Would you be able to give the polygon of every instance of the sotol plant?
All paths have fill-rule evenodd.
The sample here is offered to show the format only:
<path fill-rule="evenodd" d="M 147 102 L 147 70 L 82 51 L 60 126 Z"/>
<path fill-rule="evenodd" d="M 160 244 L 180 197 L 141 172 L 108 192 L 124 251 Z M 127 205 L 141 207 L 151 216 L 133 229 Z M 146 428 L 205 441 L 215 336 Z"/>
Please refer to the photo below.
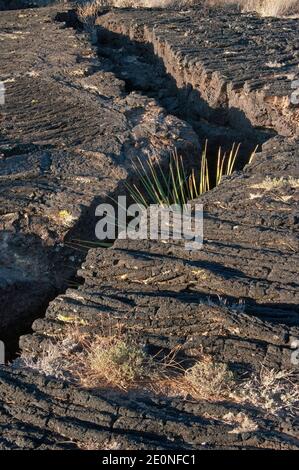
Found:
<path fill-rule="evenodd" d="M 168 176 L 166 176 L 164 171 L 159 163 L 155 164 L 149 159 L 145 164 L 138 158 L 138 163 L 134 165 L 136 173 L 140 180 L 139 187 L 135 184 L 128 186 L 129 191 L 135 202 L 147 207 L 151 204 L 157 204 L 163 206 L 169 206 L 173 204 L 182 205 L 197 198 L 212 188 L 211 182 L 212 178 L 211 171 L 208 159 L 207 142 L 206 143 L 201 158 L 199 171 L 193 169 L 187 174 L 182 156 L 175 152 L 170 155 Z M 233 145 L 229 153 L 223 153 L 220 147 L 218 151 L 216 169 L 214 177 L 215 186 L 220 184 L 224 176 L 231 175 L 235 168 L 236 161 L 239 155 L 240 145 Z"/>

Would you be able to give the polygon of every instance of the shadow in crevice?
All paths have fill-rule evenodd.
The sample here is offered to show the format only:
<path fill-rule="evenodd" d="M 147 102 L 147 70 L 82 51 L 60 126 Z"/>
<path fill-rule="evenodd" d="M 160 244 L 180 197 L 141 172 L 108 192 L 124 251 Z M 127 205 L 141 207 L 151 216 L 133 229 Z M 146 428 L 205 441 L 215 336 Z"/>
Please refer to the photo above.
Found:
<path fill-rule="evenodd" d="M 163 59 L 156 55 L 152 44 L 132 40 L 123 34 L 112 32 L 101 26 L 97 26 L 98 46 L 98 55 L 108 63 L 111 71 L 120 79 L 125 82 L 127 92 L 139 92 L 156 100 L 168 113 L 186 121 L 192 126 L 203 144 L 207 139 L 209 143 L 209 157 L 212 173 L 215 168 L 215 161 L 220 146 L 225 152 L 229 151 L 233 143 L 242 143 L 236 168 L 240 170 L 247 164 L 254 149 L 276 135 L 276 132 L 271 129 L 266 129 L 254 127 L 241 109 L 229 107 L 224 104 L 220 107 L 212 108 L 196 89 L 190 84 L 181 87 L 177 85 L 176 78 L 167 72 Z"/>
<path fill-rule="evenodd" d="M 52 168 L 53 157 L 62 150 L 47 144 L 43 145 L 19 139 L 10 139 L 1 131 L 0 140 L 0 161 L 2 209 L 0 237 L 0 340 L 4 342 L 7 362 L 13 360 L 18 352 L 19 337 L 32 332 L 31 325 L 36 318 L 43 318 L 50 302 L 59 295 L 64 293 L 69 287 L 78 288 L 83 281 L 77 274 L 78 269 L 84 261 L 88 250 L 84 249 L 78 250 L 66 242 L 72 237 L 79 237 L 84 228 L 85 236 L 89 239 L 93 238 L 95 222 L 94 209 L 99 202 L 99 198 L 90 203 L 90 207 L 81 206 L 81 214 L 75 226 L 67 232 L 68 228 L 59 230 L 59 221 L 49 222 L 49 218 L 54 211 L 58 212 L 68 200 L 63 194 L 66 189 L 62 181 L 57 180 L 57 175 Z"/>

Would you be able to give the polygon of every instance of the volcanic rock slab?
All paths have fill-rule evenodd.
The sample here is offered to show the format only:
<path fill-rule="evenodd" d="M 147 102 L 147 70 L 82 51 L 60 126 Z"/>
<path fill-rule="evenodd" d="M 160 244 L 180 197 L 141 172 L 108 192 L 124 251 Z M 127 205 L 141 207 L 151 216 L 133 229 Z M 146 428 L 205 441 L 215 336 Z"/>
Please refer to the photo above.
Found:
<path fill-rule="evenodd" d="M 104 448 L 113 449 L 299 449 L 299 420 L 295 413 L 270 413 L 259 404 L 253 405 L 228 399 L 224 401 L 195 400 L 188 396 L 168 396 L 137 390 L 128 393 L 107 389 L 84 389 L 73 383 L 26 367 L 26 356 L 39 362 L 50 340 L 60 349 L 70 318 L 88 334 L 108 335 L 113 327 L 121 325 L 127 336 L 138 340 L 149 353 L 179 351 L 180 358 L 188 364 L 204 355 L 226 364 L 239 376 L 259 372 L 261 365 L 270 369 L 299 371 L 292 358 L 299 335 L 298 306 L 298 120 L 298 110 L 288 103 L 289 79 L 277 81 L 272 70 L 269 78 L 261 64 L 265 56 L 265 38 L 274 43 L 274 32 L 288 30 L 288 44 L 282 40 L 282 55 L 271 55 L 287 61 L 287 49 L 296 55 L 296 25 L 288 20 L 262 20 L 252 16 L 238 18 L 232 14 L 226 23 L 211 13 L 201 20 L 188 12 L 140 12 L 124 11 L 99 17 L 100 26 L 144 41 L 144 31 L 166 37 L 162 58 L 166 62 L 165 50 L 172 49 L 176 39 L 176 63 L 170 53 L 173 75 L 183 64 L 180 60 L 184 47 L 190 57 L 190 41 L 197 57 L 204 53 L 213 66 L 199 90 L 208 105 L 206 119 L 221 115 L 220 123 L 233 124 L 231 111 L 235 106 L 245 114 L 251 126 L 266 126 L 292 138 L 277 137 L 268 141 L 242 172 L 236 172 L 198 201 L 204 204 L 204 245 L 200 251 L 186 251 L 184 241 L 116 240 L 112 248 L 91 248 L 78 273 L 83 283 L 57 296 L 49 305 L 45 317 L 34 320 L 32 334 L 20 337 L 21 357 L 14 364 L 0 369 L 0 445 L 2 449 Z M 133 177 L 130 164 L 134 154 L 142 158 L 158 154 L 162 162 L 174 139 L 187 152 L 190 140 L 193 156 L 199 141 L 187 124 L 169 115 L 147 96 L 126 92 L 125 84 L 113 75 L 108 57 L 97 59 L 84 37 L 52 20 L 55 9 L 31 10 L 16 23 L 14 13 L 5 13 L 6 34 L 36 30 L 44 43 L 46 59 L 39 52 L 42 41 L 35 47 L 33 41 L 20 70 L 7 82 L 9 99 L 4 125 L 2 207 L 10 207 L 3 243 L 8 244 L 7 233 L 12 237 L 11 250 L 2 250 L 19 260 L 22 245 L 16 242 L 23 237 L 45 240 L 53 263 L 53 250 L 76 225 L 92 225 L 93 199 L 104 201 L 109 194 L 122 194 L 124 180 Z M 219 63 L 219 41 L 225 38 L 226 48 L 231 37 L 232 51 L 240 51 L 240 63 L 224 60 Z M 242 69 L 238 98 L 230 76 L 225 86 L 216 85 L 224 74 Z M 260 55 L 254 60 L 248 55 L 249 68 L 241 60 L 257 41 L 257 27 L 262 31 Z M 16 48 L 9 38 L 4 56 L 4 78 L 10 79 L 12 66 L 9 57 Z M 210 40 L 200 54 L 196 43 L 188 37 L 187 25 L 200 41 Z M 249 429 L 239 429 L 237 424 L 240 414 L 255 424 Z M 267 79 L 273 96 L 283 97 L 268 104 L 265 90 Z M 48 214 L 62 214 L 69 227 L 59 223 Z M 16 104 L 20 99 L 31 112 L 29 117 Z M 94 178 L 93 186 L 80 184 L 82 178 Z M 254 79 L 259 66 L 262 77 L 260 86 Z M 61 273 L 58 261 L 49 271 Z M 219 21 L 225 33 L 217 39 Z M 180 139 L 169 138 L 174 127 Z M 80 204 L 90 207 L 82 217 Z M 33 256 L 45 256 L 44 246 Z M 52 100 L 57 111 L 50 112 Z M 48 39 L 49 35 L 55 36 L 55 44 Z M 2 269 L 12 269 L 10 261 Z M 42 228 L 49 231 L 43 239 Z"/>
<path fill-rule="evenodd" d="M 209 8 L 199 6 L 190 10 L 156 12 L 151 10 L 131 11 L 115 11 L 99 16 L 96 23 L 106 30 L 128 37 L 132 40 L 149 44 L 157 56 L 161 58 L 169 74 L 175 78 L 178 87 L 183 94 L 186 104 L 202 118 L 220 125 L 228 125 L 242 130 L 244 134 L 253 132 L 252 126 L 271 129 L 282 135 L 289 136 L 299 135 L 299 107 L 291 103 L 292 84 L 299 75 L 298 62 L 299 28 L 297 19 L 261 18 L 254 14 L 241 14 L 233 9 Z"/>
<path fill-rule="evenodd" d="M 256 160 L 247 170 L 228 179 L 218 188 L 202 197 L 204 208 L 204 245 L 202 250 L 187 252 L 183 242 L 173 242 L 117 240 L 111 249 L 90 250 L 85 263 L 79 273 L 86 280 L 83 285 L 56 298 L 50 305 L 45 320 L 38 320 L 33 324 L 34 336 L 23 337 L 21 344 L 26 351 L 34 351 L 37 344 L 41 344 L 43 334 L 47 336 L 63 327 L 57 316 L 73 314 L 79 319 L 90 323 L 91 328 L 102 327 L 102 322 L 121 321 L 134 336 L 134 325 L 139 325 L 135 332 L 151 344 L 171 349 L 180 344 L 185 349 L 202 348 L 224 361 L 245 362 L 247 366 L 258 367 L 262 361 L 270 367 L 284 368 L 291 367 L 291 342 L 299 337 L 298 322 L 298 226 L 295 221 L 298 204 L 296 191 L 287 180 L 285 186 L 268 191 L 255 189 L 265 179 L 270 167 L 276 166 L 276 172 L 272 171 L 271 176 L 298 172 L 298 154 L 292 143 L 284 147 L 281 141 L 273 142 L 264 152 L 256 155 Z M 220 300 L 227 299 L 227 305 Z"/>
<path fill-rule="evenodd" d="M 222 418 L 230 412 L 236 415 L 240 412 L 240 407 L 233 407 L 227 403 L 191 402 L 174 399 L 159 399 L 151 397 L 105 393 L 94 393 L 81 390 L 28 371 L 18 372 L 1 368 L 0 387 L 3 404 L 0 409 L 0 426 L 1 432 L 0 445 L 2 449 L 55 449 L 60 448 L 147 449 L 190 449 L 217 448 L 236 449 L 241 448 L 298 449 L 298 425 L 283 422 L 273 416 L 271 420 L 258 416 L 259 431 L 242 433 L 234 432 L 235 427 L 224 422 Z M 256 409 L 243 409 L 256 420 Z M 15 402 L 10 404 L 12 394 Z"/>
<path fill-rule="evenodd" d="M 120 323 L 128 335 L 137 338 L 150 349 L 169 351 L 179 347 L 185 360 L 196 358 L 197 354 L 211 354 L 215 360 L 224 362 L 243 374 L 264 365 L 278 370 L 294 367 L 291 360 L 292 342 L 299 337 L 298 306 L 298 263 L 296 229 L 294 222 L 296 192 L 290 182 L 270 190 L 257 188 L 271 174 L 271 179 L 297 173 L 298 152 L 293 144 L 279 139 L 270 143 L 246 170 L 229 178 L 218 188 L 203 197 L 205 212 L 204 220 L 205 242 L 202 250 L 189 253 L 179 241 L 166 244 L 161 242 L 117 240 L 111 249 L 92 249 L 79 272 L 85 283 L 77 289 L 69 289 L 50 304 L 45 317 L 33 323 L 34 334 L 21 338 L 22 355 L 40 356 L 50 338 L 54 341 L 68 325 L 63 318 L 76 318 L 78 324 L 84 324 L 87 332 L 103 334 Z M 6 405 L 1 417 L 5 432 L 1 441 L 4 448 L 12 446 L 12 436 L 17 436 L 16 446 L 23 447 L 20 423 L 28 429 L 28 446 L 35 448 L 58 445 L 64 435 L 80 447 L 96 445 L 103 448 L 139 448 L 154 449 L 181 448 L 265 448 L 282 449 L 299 447 L 298 431 L 299 425 L 297 416 L 275 417 L 258 408 L 234 402 L 196 402 L 189 399 L 166 398 L 135 394 L 83 391 L 59 381 L 22 369 L 2 369 L 0 390 Z M 254 431 L 236 431 L 236 426 L 224 421 L 229 412 L 236 416 L 243 413 L 257 424 Z M 8 404 L 11 391 L 17 398 L 13 404 Z M 13 419 L 13 425 L 7 429 L 4 422 Z"/>
<path fill-rule="evenodd" d="M 190 158 L 199 151 L 198 138 L 189 125 L 170 115 L 153 100 L 136 93 L 126 93 L 123 82 L 106 70 L 108 60 L 100 62 L 85 35 L 65 26 L 64 22 L 56 20 L 57 8 L 33 9 L 3 12 L 0 19 L 1 37 L 1 79 L 5 86 L 5 106 L 1 106 L 2 118 L 0 152 L 0 203 L 0 259 L 1 339 L 6 340 L 16 335 L 16 330 L 27 328 L 51 298 L 66 286 L 66 280 L 72 277 L 83 258 L 83 254 L 65 247 L 64 242 L 67 233 L 79 237 L 79 225 L 85 229 L 85 237 L 92 239 L 95 225 L 94 210 L 97 201 L 102 201 L 114 192 L 133 172 L 131 164 L 134 158 L 166 160 L 171 149 L 176 148 Z M 87 217 L 90 229 L 86 229 Z"/>

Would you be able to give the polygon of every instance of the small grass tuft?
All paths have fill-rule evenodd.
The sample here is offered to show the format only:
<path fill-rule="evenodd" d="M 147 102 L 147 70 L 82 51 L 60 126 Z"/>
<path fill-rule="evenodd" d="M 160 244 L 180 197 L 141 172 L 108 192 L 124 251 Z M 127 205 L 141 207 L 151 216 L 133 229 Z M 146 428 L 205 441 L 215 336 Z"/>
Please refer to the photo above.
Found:
<path fill-rule="evenodd" d="M 125 389 L 131 385 L 141 380 L 147 375 L 149 366 L 147 356 L 140 347 L 133 343 L 122 340 L 115 337 L 109 338 L 99 338 L 96 344 L 92 343 L 88 349 L 86 362 L 91 374 L 92 381 L 100 383 L 104 382 L 113 386 Z"/>
<path fill-rule="evenodd" d="M 190 394 L 196 399 L 200 399 L 204 398 L 206 399 L 219 398 L 227 396 L 235 383 L 233 373 L 231 372 L 226 364 L 214 362 L 211 360 L 197 361 L 192 367 L 186 370 L 185 375 L 185 379 L 190 388 Z"/>

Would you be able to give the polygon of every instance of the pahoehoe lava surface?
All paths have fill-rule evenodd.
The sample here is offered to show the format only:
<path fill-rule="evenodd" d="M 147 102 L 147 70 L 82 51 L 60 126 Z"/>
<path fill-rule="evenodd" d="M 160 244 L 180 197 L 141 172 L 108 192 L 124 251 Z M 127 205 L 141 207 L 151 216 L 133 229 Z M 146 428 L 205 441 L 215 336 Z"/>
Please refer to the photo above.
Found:
<path fill-rule="evenodd" d="M 73 277 L 85 254 L 71 248 L 65 243 L 66 237 L 92 240 L 95 224 L 94 207 L 116 191 L 133 171 L 131 164 L 133 157 L 166 159 L 173 145 L 189 159 L 199 151 L 198 138 L 189 125 L 168 114 L 153 100 L 136 93 L 125 93 L 123 82 L 110 73 L 92 50 L 86 36 L 76 34 L 74 30 L 55 20 L 57 8 L 1 12 L 1 77 L 5 85 L 5 104 L 2 108 L 0 179 L 1 177 L 0 258 L 1 338 L 9 343 L 31 326 L 33 319 L 40 314 L 49 300 L 67 287 L 67 281 Z"/>
<path fill-rule="evenodd" d="M 298 194 L 292 181 L 298 181 L 298 108 L 289 101 L 298 55 L 298 25 L 292 20 L 265 20 L 252 15 L 223 14 L 217 18 L 212 10 L 167 11 L 123 11 L 104 14 L 97 19 L 99 53 L 90 44 L 88 35 L 56 20 L 65 7 L 57 6 L 0 12 L 1 76 L 6 88 L 6 104 L 1 110 L 0 211 L 0 318 L 1 338 L 14 343 L 20 335 L 21 360 L 26 354 L 38 360 L 50 337 L 59 344 L 59 336 L 67 325 L 62 319 L 73 316 L 84 325 L 85 332 L 102 332 L 121 322 L 128 336 L 142 341 L 148 349 L 168 351 L 179 348 L 185 361 L 193 361 L 201 354 L 207 354 L 242 374 L 258 370 L 261 364 L 275 370 L 295 368 L 291 360 L 293 341 L 299 338 L 298 301 Z M 0 368 L 0 449 L 53 449 L 86 448 L 95 442 L 103 448 L 115 445 L 122 449 L 164 449 L 237 448 L 299 449 L 299 421 L 296 415 L 270 415 L 262 408 L 232 401 L 213 401 L 161 396 L 137 391 L 130 393 L 107 390 L 89 390 L 18 365 L 21 361 Z M 187 252 L 182 242 L 117 240 L 110 249 L 94 248 L 85 253 L 75 250 L 66 242 L 76 238 L 93 237 L 95 205 L 124 190 L 124 182 L 134 177 L 133 158 L 154 158 L 164 163 L 175 146 L 190 164 L 198 156 L 200 140 L 189 122 L 169 113 L 171 105 L 163 105 L 163 96 L 157 101 L 132 81 L 128 90 L 127 81 L 133 61 L 127 60 L 128 76 L 121 79 L 117 51 L 109 58 L 109 45 L 100 43 L 112 33 L 135 42 L 147 42 L 163 63 L 193 113 L 198 110 L 196 131 L 212 126 L 216 133 L 225 127 L 236 130 L 248 139 L 262 130 L 271 130 L 277 135 L 266 142 L 248 166 L 225 179 L 218 187 L 201 197 L 204 208 L 204 245 L 201 251 Z M 235 432 L 235 426 L 222 419 L 229 414 L 245 413 L 256 425 L 253 431 Z M 68 289 L 66 281 L 76 275 L 82 284 Z M 241 299 L 244 308 L 234 309 Z"/>
<path fill-rule="evenodd" d="M 108 30 L 136 41 L 149 43 L 158 57 L 162 59 L 168 73 L 176 79 L 176 84 L 185 94 L 184 98 L 189 108 L 197 110 L 199 116 L 220 125 L 229 124 L 245 133 L 254 134 L 252 127 L 271 128 L 280 134 L 291 137 L 298 136 L 298 128 L 299 116 L 298 107 L 290 106 L 289 99 L 292 92 L 291 84 L 298 74 L 298 19 L 261 18 L 255 15 L 241 15 L 235 11 L 201 8 L 193 11 L 175 11 L 155 12 L 146 10 L 138 11 L 111 12 L 98 18 L 96 23 Z"/>

